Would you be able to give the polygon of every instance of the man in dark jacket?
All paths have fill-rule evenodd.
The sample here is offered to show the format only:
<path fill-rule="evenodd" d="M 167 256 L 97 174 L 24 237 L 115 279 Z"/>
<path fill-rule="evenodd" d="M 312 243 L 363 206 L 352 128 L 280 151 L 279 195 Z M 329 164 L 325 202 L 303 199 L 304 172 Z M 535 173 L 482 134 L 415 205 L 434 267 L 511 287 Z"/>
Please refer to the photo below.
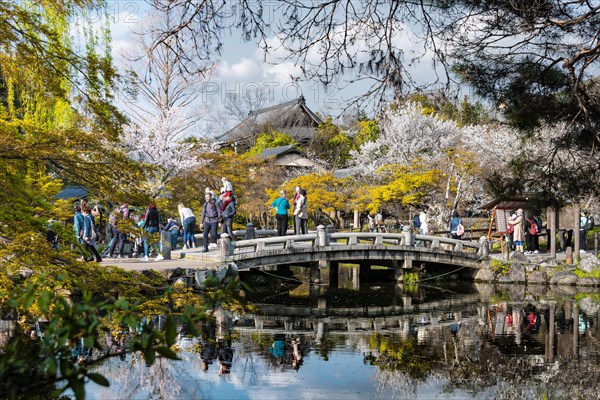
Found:
<path fill-rule="evenodd" d="M 144 238 L 144 261 L 148 261 L 149 251 L 149 244 L 148 240 L 149 238 L 149 234 L 155 233 L 159 231 L 159 214 L 157 209 L 156 204 L 152 204 L 146 211 L 144 223 L 143 228 L 147 233 Z"/>
<path fill-rule="evenodd" d="M 217 236 L 217 232 L 218 222 L 222 215 L 221 210 L 217 203 L 213 200 L 211 195 L 207 193 L 205 196 L 205 202 L 203 206 L 200 220 L 204 227 L 203 238 L 203 248 L 202 252 L 208 252 L 209 238 L 209 232 L 212 241 L 216 244 Z"/>
<path fill-rule="evenodd" d="M 234 216 L 236 212 L 236 206 L 235 201 L 232 201 L 232 194 L 228 195 L 225 195 L 225 199 L 223 203 L 224 207 L 222 211 L 222 216 L 223 220 L 222 227 L 222 234 L 224 233 L 228 234 L 232 241 L 235 241 L 235 238 L 233 234 L 232 225 Z"/>

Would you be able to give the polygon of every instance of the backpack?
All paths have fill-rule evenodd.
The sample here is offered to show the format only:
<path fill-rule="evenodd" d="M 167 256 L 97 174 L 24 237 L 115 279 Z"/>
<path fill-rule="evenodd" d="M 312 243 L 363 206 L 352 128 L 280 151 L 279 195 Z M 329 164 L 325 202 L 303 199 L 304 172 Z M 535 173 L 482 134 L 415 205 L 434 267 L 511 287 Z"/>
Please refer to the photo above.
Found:
<path fill-rule="evenodd" d="M 530 235 L 536 235 L 539 233 L 538 230 L 538 226 L 536 222 L 534 220 L 528 219 L 529 227 L 529 231 Z"/>
<path fill-rule="evenodd" d="M 465 231 L 464 227 L 460 222 L 457 226 L 456 230 L 456 234 L 457 236 L 461 236 L 463 235 Z"/>
<path fill-rule="evenodd" d="M 506 231 L 507 234 L 512 234 L 514 231 L 514 226 L 511 224 L 507 224 Z"/>
<path fill-rule="evenodd" d="M 587 219 L 587 223 L 585 227 L 585 230 L 588 231 L 592 230 L 594 228 L 595 224 L 595 222 L 593 216 L 589 216 Z"/>
<path fill-rule="evenodd" d="M 89 241 L 92 242 L 96 241 L 98 239 L 98 235 L 97 230 L 94 219 L 89 215 L 84 218 L 88 218 L 90 220 L 90 224 Z"/>
<path fill-rule="evenodd" d="M 420 218 L 419 214 L 418 214 L 414 216 L 413 221 L 413 226 L 416 228 L 420 228 L 421 225 Z"/>

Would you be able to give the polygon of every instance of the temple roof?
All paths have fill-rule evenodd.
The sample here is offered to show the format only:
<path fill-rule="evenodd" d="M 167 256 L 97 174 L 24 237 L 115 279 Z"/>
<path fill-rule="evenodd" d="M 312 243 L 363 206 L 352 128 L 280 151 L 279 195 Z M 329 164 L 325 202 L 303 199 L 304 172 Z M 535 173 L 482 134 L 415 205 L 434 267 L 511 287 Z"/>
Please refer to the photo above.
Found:
<path fill-rule="evenodd" d="M 305 100 L 302 96 L 297 99 L 266 108 L 250 112 L 247 118 L 233 128 L 222 135 L 216 138 L 217 141 L 226 142 L 242 141 L 255 136 L 266 126 L 271 126 L 275 129 L 281 130 L 290 135 L 300 143 L 313 136 L 315 128 L 322 122 L 320 118 L 306 106 Z"/>

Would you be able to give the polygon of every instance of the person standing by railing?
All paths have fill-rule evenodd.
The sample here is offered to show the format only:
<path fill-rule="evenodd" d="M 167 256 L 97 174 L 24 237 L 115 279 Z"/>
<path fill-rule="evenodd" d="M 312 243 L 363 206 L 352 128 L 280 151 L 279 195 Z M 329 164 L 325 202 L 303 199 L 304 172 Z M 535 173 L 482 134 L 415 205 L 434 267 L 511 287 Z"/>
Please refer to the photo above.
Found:
<path fill-rule="evenodd" d="M 178 205 L 178 210 L 183 229 L 183 234 L 184 248 L 188 249 L 196 247 L 195 237 L 194 233 L 196 222 L 196 218 L 193 212 L 190 208 L 186 207 L 180 202 Z"/>
<path fill-rule="evenodd" d="M 232 226 L 234 217 L 236 213 L 236 202 L 232 200 L 232 195 L 226 193 L 222 206 L 222 234 L 224 233 L 228 234 L 232 242 L 236 240 L 235 235 L 234 237 Z"/>
<path fill-rule="evenodd" d="M 202 252 L 208 252 L 209 238 L 209 233 L 213 242 L 216 243 L 217 237 L 217 232 L 218 222 L 222 215 L 220 207 L 216 203 L 212 198 L 211 194 L 205 194 L 205 204 L 203 205 L 200 224 L 203 224 L 203 248 Z"/>
<path fill-rule="evenodd" d="M 297 229 L 296 234 L 308 234 L 307 225 L 308 217 L 307 198 L 307 194 L 306 190 L 302 189 L 300 191 L 300 196 L 297 201 L 294 213 L 295 218 L 295 222 Z"/>
<path fill-rule="evenodd" d="M 145 215 L 144 222 L 142 226 L 145 232 L 143 241 L 144 251 L 144 261 L 149 261 L 151 235 L 159 231 L 160 224 L 159 215 L 156 204 L 152 203 L 147 209 Z M 162 255 L 159 253 L 155 260 L 158 261 L 164 259 Z M 159 247 L 155 244 L 151 245 L 156 248 Z"/>
<path fill-rule="evenodd" d="M 277 233 L 278 236 L 285 236 L 287 232 L 289 219 L 288 215 L 288 211 L 290 208 L 290 204 L 286 197 L 286 193 L 285 190 L 280 190 L 280 197 L 272 202 L 272 206 L 276 209 Z"/>
<path fill-rule="evenodd" d="M 300 186 L 296 186 L 294 191 L 294 195 L 292 205 L 291 205 L 294 211 L 295 211 L 297 204 L 299 197 L 300 199 L 301 193 L 300 195 L 301 188 Z M 299 225 L 296 224 L 295 219 L 294 220 L 294 234 L 296 235 L 300 234 L 299 229 Z"/>
<path fill-rule="evenodd" d="M 462 235 L 464 232 L 464 227 L 462 230 L 459 235 L 459 226 L 462 225 L 462 221 L 459 214 L 457 210 L 454 210 L 453 213 L 452 218 L 450 222 L 450 229 L 451 237 L 454 239 L 460 239 Z"/>

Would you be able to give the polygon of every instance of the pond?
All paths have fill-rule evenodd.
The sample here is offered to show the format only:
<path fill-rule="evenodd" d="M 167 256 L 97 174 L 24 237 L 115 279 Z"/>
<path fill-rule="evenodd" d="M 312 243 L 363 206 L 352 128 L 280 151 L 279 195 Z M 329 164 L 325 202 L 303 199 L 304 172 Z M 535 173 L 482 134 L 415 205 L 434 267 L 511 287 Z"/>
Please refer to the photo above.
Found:
<path fill-rule="evenodd" d="M 386 282 L 356 283 L 349 272 L 347 280 L 341 278 L 338 288 L 304 284 L 283 290 L 281 286 L 245 293 L 261 310 L 260 315 L 238 315 L 218 312 L 216 326 L 203 326 L 203 336 L 194 339 L 182 333 L 179 338 L 181 361 L 160 360 L 149 368 L 139 357 L 128 354 L 108 360 L 96 369 L 112 382 L 108 389 L 89 383 L 86 388 L 89 399 L 320 399 L 483 399 L 600 398 L 600 345 L 598 324 L 600 297 L 598 292 L 565 287 L 490 286 L 457 281 L 409 288 Z M 299 270 L 293 274 L 304 282 L 309 281 Z"/>

